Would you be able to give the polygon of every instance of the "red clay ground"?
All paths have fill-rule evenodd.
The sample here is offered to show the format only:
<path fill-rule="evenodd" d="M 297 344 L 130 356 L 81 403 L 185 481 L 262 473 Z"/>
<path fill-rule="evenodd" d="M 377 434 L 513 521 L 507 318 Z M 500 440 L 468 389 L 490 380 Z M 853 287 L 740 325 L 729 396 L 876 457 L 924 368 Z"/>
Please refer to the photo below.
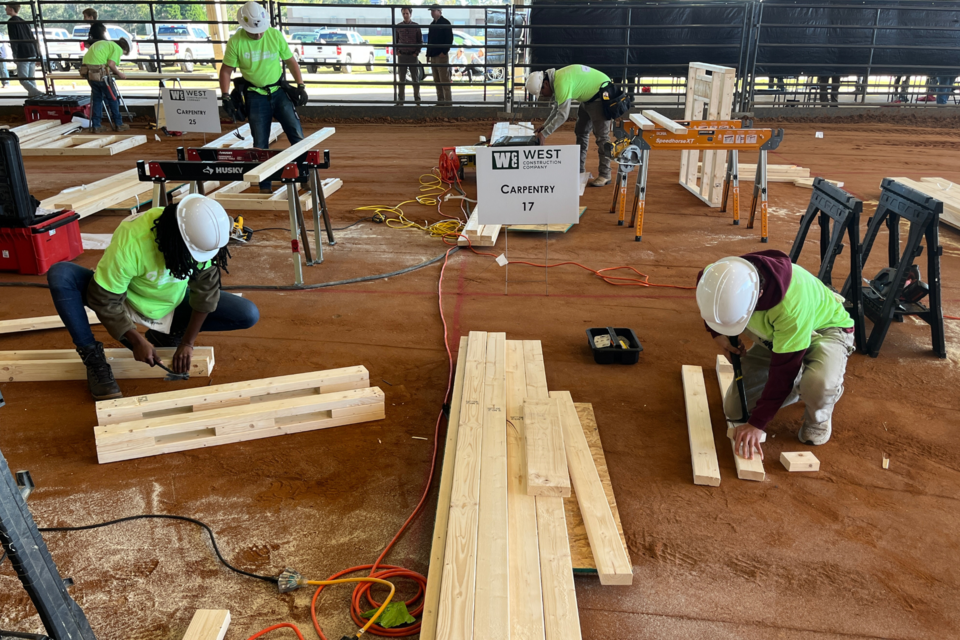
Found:
<path fill-rule="evenodd" d="M 797 405 L 780 412 L 770 428 L 765 483 L 738 481 L 724 431 L 713 367 L 716 350 L 699 320 L 692 294 L 686 290 L 614 287 L 575 267 L 551 268 L 546 297 L 542 270 L 513 267 L 509 295 L 504 295 L 504 272 L 492 259 L 461 251 L 451 256 L 443 285 L 451 345 L 468 330 L 505 331 L 510 339 L 542 339 L 550 389 L 569 389 L 577 402 L 593 402 L 635 569 L 633 587 L 601 587 L 595 577 L 576 578 L 584 638 L 716 639 L 957 638 L 960 625 L 960 509 L 959 322 L 947 321 L 948 360 L 933 357 L 926 327 L 910 322 L 892 327 L 879 358 L 852 357 L 831 443 L 816 449 L 821 472 L 789 475 L 778 462 L 780 452 L 804 449 L 795 438 L 803 410 Z M 386 421 L 99 466 L 93 443 L 94 407 L 82 382 L 4 383 L 0 447 L 14 469 L 30 468 L 39 487 L 29 501 L 40 525 L 84 524 L 141 513 L 175 513 L 201 518 L 214 528 L 225 556 L 244 569 L 273 574 L 288 566 L 316 579 L 375 558 L 416 504 L 428 472 L 434 423 L 448 376 L 437 304 L 438 264 L 401 277 L 311 292 L 248 292 L 262 310 L 261 323 L 247 333 L 203 335 L 201 342 L 217 348 L 214 378 L 180 383 L 121 381 L 127 395 L 362 364 L 388 397 Z M 228 572 L 217 563 L 202 533 L 192 526 L 141 521 L 86 533 L 48 534 L 49 547 L 100 638 L 178 640 L 196 608 L 230 608 L 234 621 L 227 638 L 238 640 L 278 621 L 293 621 L 309 631 L 308 592 L 278 596 L 266 585 Z M 678 153 L 656 153 L 653 158 L 644 241 L 639 244 L 607 214 L 612 188 L 588 190 L 582 202 L 590 208 L 578 227 L 549 241 L 550 261 L 576 260 L 595 268 L 632 264 L 658 283 L 690 286 L 703 265 L 719 257 L 766 248 L 788 250 L 811 192 L 779 183 L 771 186 L 771 243 L 707 207 L 677 186 Z M 784 143 L 770 161 L 807 166 L 865 200 L 876 200 L 883 176 L 941 176 L 960 182 L 960 133 L 954 128 L 901 127 L 876 124 L 788 124 Z M 434 167 L 441 146 L 472 143 L 491 126 L 480 122 L 419 125 L 341 124 L 330 142 L 334 169 L 346 186 L 330 200 L 336 227 L 365 216 L 352 208 L 413 199 L 419 175 Z M 308 282 L 332 281 L 391 271 L 442 254 L 443 244 L 420 233 L 364 223 L 340 233 L 324 265 L 305 270 Z M 723 479 L 719 488 L 693 486 L 679 371 L 683 363 L 704 367 Z M 26 160 L 31 187 L 38 198 L 133 167 L 135 159 L 172 157 L 175 144 L 202 144 L 198 137 L 150 144 L 104 161 Z M 288 284 L 292 278 L 285 232 L 265 232 L 234 252 L 227 284 Z M 634 327 L 646 350 L 634 367 L 599 367 L 592 362 L 583 329 L 609 325 Z M 40 624 L 7 563 L 0 568 L 0 628 L 39 632 Z M 426 573 L 435 497 L 387 561 Z M 960 316 L 960 234 L 942 230 L 945 312 Z M 4 288 L 1 319 L 53 314 L 46 290 Z M 344 589 L 323 596 L 319 615 L 331 638 L 355 631 L 346 615 L 348 594 Z M 69 348 L 65 330 L 0 337 L 0 349 Z M 542 259 L 543 237 L 512 235 L 510 258 Z M 121 219 L 97 215 L 82 222 L 86 233 L 110 233 Z M 284 226 L 285 215 L 250 214 L 254 227 Z M 411 220 L 438 219 L 430 208 L 405 206 Z M 77 261 L 92 268 L 101 254 L 91 250 Z M 810 267 L 817 248 L 810 242 L 803 263 Z M 882 451 L 893 457 L 889 471 L 880 469 Z M 571 124 L 556 139 L 573 144 Z"/>

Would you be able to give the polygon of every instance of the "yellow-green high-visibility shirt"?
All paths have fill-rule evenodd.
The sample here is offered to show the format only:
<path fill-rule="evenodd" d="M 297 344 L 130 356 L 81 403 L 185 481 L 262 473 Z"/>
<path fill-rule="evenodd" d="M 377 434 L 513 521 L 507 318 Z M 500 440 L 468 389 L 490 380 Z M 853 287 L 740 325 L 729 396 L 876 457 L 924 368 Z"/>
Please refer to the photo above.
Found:
<path fill-rule="evenodd" d="M 561 105 L 568 100 L 574 100 L 581 103 L 587 102 L 596 96 L 601 85 L 611 79 L 602 72 L 584 65 L 571 65 L 557 70 L 554 75 L 553 90 L 556 102 Z"/>
<path fill-rule="evenodd" d="M 266 30 L 259 39 L 253 39 L 242 27 L 229 39 L 224 53 L 223 64 L 240 70 L 242 77 L 254 86 L 252 90 L 265 95 L 273 94 L 280 86 L 273 86 L 268 89 L 261 89 L 277 82 L 283 74 L 283 62 L 293 56 L 288 44 L 282 34 L 276 29 L 271 27 Z"/>
<path fill-rule="evenodd" d="M 110 41 L 97 41 L 88 48 L 82 59 L 82 63 L 91 66 L 105 66 L 112 60 L 115 64 L 119 64 L 123 53 L 121 47 L 114 42 Z"/>

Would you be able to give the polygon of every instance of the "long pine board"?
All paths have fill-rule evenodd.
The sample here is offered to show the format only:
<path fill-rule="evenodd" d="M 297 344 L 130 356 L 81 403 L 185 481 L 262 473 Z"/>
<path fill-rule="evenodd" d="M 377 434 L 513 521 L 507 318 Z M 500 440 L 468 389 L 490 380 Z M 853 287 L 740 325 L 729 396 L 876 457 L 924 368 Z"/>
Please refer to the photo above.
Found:
<path fill-rule="evenodd" d="M 550 393 L 552 399 L 557 400 L 563 432 L 563 441 L 569 466 L 570 477 L 576 489 L 578 503 L 590 543 L 601 584 L 606 585 L 631 585 L 633 580 L 632 565 L 609 503 L 570 393 L 565 390 Z"/>
<path fill-rule="evenodd" d="M 738 477 L 742 480 L 763 481 L 766 477 L 763 462 L 759 455 L 754 455 L 753 459 L 743 458 L 738 454 L 735 441 L 731 439 L 732 450 Z M 716 366 L 716 371 L 722 399 L 725 397 L 728 389 L 734 382 L 734 370 L 732 364 L 722 355 L 717 355 Z M 727 419 L 728 435 L 730 429 L 736 426 Z"/>
<path fill-rule="evenodd" d="M 687 365 L 683 365 L 681 371 L 691 453 L 694 483 L 698 485 L 720 486 L 720 477 L 719 466 L 713 434 L 703 375 L 701 367 Z"/>
<path fill-rule="evenodd" d="M 51 315 L 42 317 L 18 319 L 4 320 L 0 321 L 0 334 L 6 334 L 49 329 L 64 328 L 63 322 L 59 315 Z M 88 322 L 92 325 L 100 324 L 100 320 L 92 310 L 86 309 L 87 318 Z"/>
<path fill-rule="evenodd" d="M 8 382 L 16 382 L 64 380 L 86 380 L 86 368 L 75 349 L 53 350 L 0 351 L 0 380 Z M 135 360 L 131 351 L 124 348 L 105 349 L 105 355 L 116 379 L 135 379 L 164 378 L 168 373 L 159 367 L 153 367 Z M 209 377 L 214 365 L 214 347 L 195 347 L 189 373 L 191 377 Z M 161 348 L 156 351 L 164 363 L 170 363 L 175 352 L 174 348 Z"/>
<path fill-rule="evenodd" d="M 243 175 L 243 181 L 254 184 L 264 181 L 279 171 L 287 164 L 296 160 L 296 158 L 310 150 L 335 133 L 335 128 L 327 127 L 314 133 L 265 162 L 261 163 L 257 168 L 250 171 Z"/>
<path fill-rule="evenodd" d="M 564 497 L 569 496 L 571 488 L 563 437 L 564 433 L 560 418 L 560 409 L 556 399 L 528 398 L 524 403 L 523 411 L 525 427 L 525 441 L 526 473 L 527 495 Z"/>
<path fill-rule="evenodd" d="M 476 585 L 476 561 L 478 526 L 482 437 L 487 345 L 488 337 L 486 332 L 470 332 L 464 374 L 464 382 L 453 486 L 450 499 L 450 508 L 438 613 L 437 640 L 473 640 Z"/>
<path fill-rule="evenodd" d="M 468 340 L 467 336 L 461 336 L 459 345 L 454 383 L 450 403 L 450 412 L 447 422 L 447 430 L 438 493 L 438 501 L 424 599 L 424 607 L 421 619 L 420 640 L 435 640 L 436 636 L 441 580 L 448 525 L 450 497 L 452 489 L 457 442 L 459 430 L 459 421 L 463 390 L 463 380 L 466 361 Z"/>
<path fill-rule="evenodd" d="M 475 611 L 473 624 L 475 640 L 510 640 L 509 613 L 509 582 L 506 428 L 506 414 L 505 333 L 488 333 L 484 397 L 484 410 L 482 430 L 482 462 L 480 474 Z"/>
<path fill-rule="evenodd" d="M 507 448 L 508 479 L 507 492 L 509 552 L 510 640 L 544 640 L 545 635 L 537 523 L 536 498 L 527 494 L 525 479 L 525 418 L 523 412 L 524 398 L 527 392 L 524 359 L 523 342 L 515 340 L 506 340 L 506 353 Z"/>
<path fill-rule="evenodd" d="M 231 621 L 230 611 L 226 610 L 197 610 L 182 640 L 223 640 L 225 636 Z"/>

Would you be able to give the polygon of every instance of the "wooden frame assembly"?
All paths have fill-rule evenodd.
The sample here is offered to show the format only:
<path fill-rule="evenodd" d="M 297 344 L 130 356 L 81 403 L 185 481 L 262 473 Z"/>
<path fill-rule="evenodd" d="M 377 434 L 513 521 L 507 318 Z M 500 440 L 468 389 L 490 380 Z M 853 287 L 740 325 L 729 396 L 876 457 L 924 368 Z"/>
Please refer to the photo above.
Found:
<path fill-rule="evenodd" d="M 0 380 L 11 382 L 66 380 L 87 380 L 86 368 L 76 351 L 71 349 L 61 350 L 42 350 L 0 351 Z M 134 359 L 133 352 L 126 348 L 104 349 L 108 361 L 116 379 L 164 378 L 168 373 L 159 367 L 152 367 Z M 191 367 L 189 372 L 191 377 L 209 377 L 215 363 L 213 347 L 195 347 Z M 158 348 L 157 353 L 164 363 L 170 363 L 176 350 L 172 348 Z"/>
<path fill-rule="evenodd" d="M 22 156 L 111 156 L 146 143 L 146 136 L 142 135 L 72 135 L 58 137 L 54 139 L 44 139 L 20 144 Z"/>
<path fill-rule="evenodd" d="M 221 203 L 225 209 L 256 211 L 289 211 L 287 189 L 285 185 L 278 186 L 272 194 L 250 193 L 242 193 L 254 185 L 244 182 L 233 182 L 208 195 Z M 322 186 L 324 198 L 328 198 L 342 187 L 342 180 L 338 178 L 327 178 L 322 180 Z M 302 209 L 306 211 L 312 208 L 313 193 L 307 188 L 299 196 Z"/>
<path fill-rule="evenodd" d="M 896 177 L 891 179 L 901 183 L 938 200 L 943 203 L 943 211 L 940 217 L 940 221 L 960 231 L 960 186 L 946 179 L 938 177 L 923 177 L 918 181 L 903 177 Z"/>

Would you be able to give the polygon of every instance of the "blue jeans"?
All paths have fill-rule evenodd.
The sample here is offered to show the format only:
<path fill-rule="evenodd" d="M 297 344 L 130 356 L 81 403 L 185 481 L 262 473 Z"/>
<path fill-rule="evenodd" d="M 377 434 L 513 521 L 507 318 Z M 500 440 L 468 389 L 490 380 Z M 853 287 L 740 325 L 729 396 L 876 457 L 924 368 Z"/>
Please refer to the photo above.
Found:
<path fill-rule="evenodd" d="M 293 103 L 282 88 L 278 89 L 268 96 L 251 90 L 246 92 L 246 97 L 248 109 L 248 117 L 253 138 L 253 147 L 260 149 L 268 149 L 271 125 L 274 118 L 280 124 L 291 145 L 300 142 L 304 137 L 300 120 Z M 260 188 L 268 188 L 272 185 L 268 180 L 260 184 Z"/>
<path fill-rule="evenodd" d="M 943 105 L 947 104 L 950 96 L 954 89 L 955 77 L 953 76 L 942 76 L 934 78 L 935 83 L 937 86 L 933 90 L 933 92 L 936 96 L 936 104 Z"/>
<path fill-rule="evenodd" d="M 8 85 L 9 73 L 7 68 L 5 59 L 0 58 L 0 79 L 2 79 L 2 83 L 4 86 Z"/>
<path fill-rule="evenodd" d="M 114 125 L 119 125 L 122 121 L 119 109 L 119 101 L 117 97 L 113 95 L 112 91 L 106 81 L 88 81 L 91 88 L 91 105 L 92 109 L 91 127 L 96 128 L 101 126 L 103 109 L 102 109 L 104 101 L 108 106 Z"/>
<path fill-rule="evenodd" d="M 47 276 L 54 304 L 57 312 L 78 348 L 87 347 L 96 342 L 84 309 L 87 298 L 87 287 L 95 272 L 70 262 L 55 263 L 49 270 Z M 259 311 L 254 303 L 236 295 L 221 291 L 220 299 L 216 310 L 208 315 L 201 327 L 201 331 L 230 331 L 250 328 L 259 321 Z M 192 311 L 189 305 L 189 293 L 175 310 L 171 334 L 182 333 L 189 321 Z"/>
<path fill-rule="evenodd" d="M 34 80 L 36 66 L 36 62 L 21 62 L 16 63 L 18 79 L 20 83 L 27 91 L 29 97 L 35 97 L 44 94 L 38 89 Z"/>

